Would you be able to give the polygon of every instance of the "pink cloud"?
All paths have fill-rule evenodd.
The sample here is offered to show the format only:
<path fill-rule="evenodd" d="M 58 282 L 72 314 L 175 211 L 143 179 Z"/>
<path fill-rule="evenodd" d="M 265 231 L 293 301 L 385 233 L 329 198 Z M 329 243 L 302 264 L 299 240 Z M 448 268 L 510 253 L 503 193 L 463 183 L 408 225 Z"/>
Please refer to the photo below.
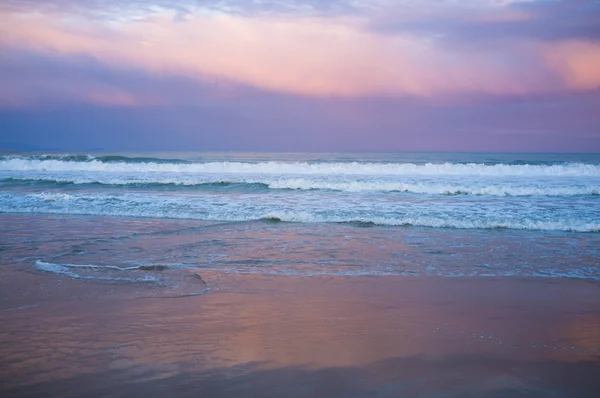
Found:
<path fill-rule="evenodd" d="M 106 106 L 136 106 L 157 105 L 163 102 L 155 98 L 151 98 L 139 96 L 134 94 L 119 90 L 104 90 L 106 91 L 86 92 L 81 93 L 79 99 L 85 102 L 97 105 Z"/>
<path fill-rule="evenodd" d="M 448 48 L 434 38 L 407 34 L 380 34 L 366 28 L 367 21 L 358 17 L 311 18 L 305 17 L 246 17 L 222 14 L 199 14 L 187 17 L 186 21 L 175 21 L 171 13 L 156 13 L 145 19 L 133 22 L 111 22 L 74 15 L 3 12 L 0 16 L 0 47 L 49 51 L 65 54 L 86 54 L 113 68 L 140 68 L 156 74 L 181 75 L 216 85 L 222 79 L 271 91 L 318 97 L 403 96 L 432 97 L 465 93 L 503 95 L 521 95 L 569 90 L 595 90 L 600 84 L 600 50 L 596 44 L 572 41 L 551 46 L 530 40 L 494 46 L 474 52 L 466 49 Z M 138 103 L 124 94 L 104 95 L 91 94 L 87 98 L 125 105 Z"/>
<path fill-rule="evenodd" d="M 591 42 L 571 40 L 548 46 L 545 51 L 545 55 L 547 59 L 548 65 L 559 73 L 564 81 L 570 88 L 578 90 L 593 90 L 600 89 L 600 44 Z"/>

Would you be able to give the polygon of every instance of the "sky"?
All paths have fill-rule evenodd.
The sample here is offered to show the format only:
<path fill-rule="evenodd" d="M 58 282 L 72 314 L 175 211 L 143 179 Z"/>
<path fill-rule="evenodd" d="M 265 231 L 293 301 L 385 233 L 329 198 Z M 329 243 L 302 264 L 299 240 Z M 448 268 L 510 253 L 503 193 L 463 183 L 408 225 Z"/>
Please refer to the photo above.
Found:
<path fill-rule="evenodd" d="M 183 150 L 288 151 L 445 151 L 600 152 L 600 0 L 293 0 L 0 0 L 0 148 L 129 151 Z"/>

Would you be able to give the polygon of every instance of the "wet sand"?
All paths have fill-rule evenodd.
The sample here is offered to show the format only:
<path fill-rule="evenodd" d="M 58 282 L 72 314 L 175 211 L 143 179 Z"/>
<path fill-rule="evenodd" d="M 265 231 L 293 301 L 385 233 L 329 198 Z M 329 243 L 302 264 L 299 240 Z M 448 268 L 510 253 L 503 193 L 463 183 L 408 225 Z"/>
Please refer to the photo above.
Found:
<path fill-rule="evenodd" d="M 0 282 L 3 298 L 0 308 L 0 389 L 2 397 L 61 396 L 320 397 L 599 397 L 600 393 L 600 285 L 586 281 L 544 278 L 451 278 L 391 276 L 365 277 L 313 277 L 238 275 L 207 271 L 199 272 L 211 291 L 202 295 L 176 298 L 143 297 L 131 293 L 131 286 L 100 284 L 26 270 L 19 265 L 3 266 Z"/>

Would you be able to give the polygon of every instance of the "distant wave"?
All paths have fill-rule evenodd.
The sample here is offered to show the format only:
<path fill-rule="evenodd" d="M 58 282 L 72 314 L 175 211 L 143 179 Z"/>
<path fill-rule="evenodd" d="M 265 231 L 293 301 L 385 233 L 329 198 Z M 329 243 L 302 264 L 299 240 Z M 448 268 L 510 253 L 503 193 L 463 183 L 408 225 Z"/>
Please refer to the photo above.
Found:
<path fill-rule="evenodd" d="M 0 179 L 3 183 L 21 183 L 38 184 L 42 186 L 62 185 L 94 185 L 151 189 L 156 188 L 223 189 L 223 190 L 236 189 L 253 191 L 262 190 L 323 190 L 347 192 L 394 192 L 435 195 L 541 196 L 565 196 L 600 195 L 600 183 L 591 185 L 558 186 L 528 185 L 512 185 L 505 183 L 482 185 L 471 185 L 446 182 L 436 183 L 431 182 L 415 183 L 406 183 L 394 181 L 362 181 L 358 180 L 346 181 L 332 181 L 301 178 L 279 178 L 245 179 L 241 178 L 228 180 L 209 180 L 185 176 L 133 176 L 126 178 L 109 176 L 93 176 L 62 177 L 54 176 L 46 178 L 42 177 L 24 177 L 18 178 L 12 177 Z"/>
<path fill-rule="evenodd" d="M 141 163 L 176 164 L 206 163 L 211 157 L 210 153 L 204 162 L 201 156 L 196 156 L 192 159 L 166 158 L 147 156 L 101 155 L 59 153 L 50 153 L 48 154 L 0 154 L 0 161 L 16 159 L 45 161 L 54 160 L 68 162 L 128 163 L 135 164 Z M 424 164 L 426 159 L 431 157 L 432 153 L 427 153 L 420 156 L 413 154 L 404 161 L 397 161 L 383 157 L 358 154 L 349 154 L 345 156 L 338 154 L 331 156 L 320 157 L 315 154 L 306 154 L 304 162 L 311 164 L 334 163 L 340 163 L 344 164 L 362 161 L 357 158 L 371 159 L 371 163 L 379 164 L 394 163 L 411 163 L 408 159 L 412 158 L 415 164 Z M 502 160 L 502 156 L 498 157 L 492 155 L 477 161 L 468 161 L 468 153 L 463 161 L 445 161 L 455 164 L 466 164 L 475 163 L 485 165 L 527 165 L 546 166 L 561 165 L 579 162 L 580 157 L 566 157 L 562 160 L 555 159 L 542 160 L 538 158 L 522 159 L 516 159 L 512 156 Z M 278 159 L 266 154 L 259 156 L 252 154 L 248 157 L 255 160 L 244 160 L 244 154 L 233 154 L 238 157 L 237 162 L 244 162 L 277 161 Z M 221 158 L 212 156 L 213 161 L 228 160 L 232 158 L 230 154 L 222 154 Z M 593 164 L 600 164 L 600 158 L 589 157 Z M 278 154 L 286 158 L 294 157 L 294 154 Z M 438 164 L 443 162 L 443 155 L 438 161 L 430 162 Z"/>
<path fill-rule="evenodd" d="M 41 154 L 39 155 L 31 155 L 27 156 L 15 155 L 4 155 L 0 156 L 0 161 L 18 160 L 49 161 L 76 162 L 89 162 L 112 163 L 156 163 L 161 164 L 170 163 L 174 164 L 191 163 L 187 160 L 177 159 L 169 159 L 149 157 L 130 157 L 118 155 L 97 156 L 74 154 Z"/>
<path fill-rule="evenodd" d="M 127 161 L 108 161 L 94 157 L 90 160 L 40 159 L 25 157 L 6 157 L 0 161 L 0 170 L 5 171 L 83 172 L 131 173 L 177 173 L 182 175 L 192 173 L 212 174 L 217 173 L 275 175 L 373 175 L 380 176 L 391 175 L 395 176 L 410 175 L 443 176 L 521 176 L 534 177 L 538 176 L 593 177 L 600 177 L 600 165 L 580 163 L 572 163 L 547 165 L 499 164 L 490 165 L 479 163 L 428 163 L 424 164 L 404 163 L 371 163 L 353 162 L 341 163 L 337 162 L 325 163 L 290 162 L 213 162 L 197 163 L 140 158 L 132 163 L 131 158 Z"/>
<path fill-rule="evenodd" d="M 0 178 L 0 183 L 11 184 L 19 184 L 38 185 L 44 187 L 51 187 L 54 185 L 61 187 L 67 185 L 84 185 L 104 187 L 108 187 L 112 186 L 117 187 L 146 188 L 150 189 L 155 188 L 166 188 L 170 187 L 177 188 L 226 188 L 239 187 L 268 189 L 270 184 L 250 181 L 227 181 L 223 180 L 203 181 L 194 180 L 179 178 L 160 178 L 154 177 L 146 178 L 142 177 L 120 178 L 108 177 L 104 178 L 97 176 L 63 177 L 54 176 L 46 178 L 40 177 L 16 177 Z"/>

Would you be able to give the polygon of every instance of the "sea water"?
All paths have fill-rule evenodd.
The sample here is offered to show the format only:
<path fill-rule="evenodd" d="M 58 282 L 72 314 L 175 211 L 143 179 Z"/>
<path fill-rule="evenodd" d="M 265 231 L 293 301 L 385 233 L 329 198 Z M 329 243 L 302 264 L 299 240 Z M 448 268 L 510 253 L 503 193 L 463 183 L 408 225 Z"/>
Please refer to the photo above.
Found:
<path fill-rule="evenodd" d="M 376 275 L 433 275 L 445 277 L 509 276 L 600 279 L 600 154 L 396 153 L 360 154 L 338 153 L 225 153 L 83 154 L 7 154 L 0 156 L 0 207 L 4 226 L 0 236 L 11 249 L 0 253 L 4 262 L 23 261 L 42 272 L 54 272 L 68 277 L 93 279 L 100 268 L 104 273 L 129 272 L 139 266 L 187 267 L 245 273 Z M 27 254 L 32 239 L 63 242 L 66 235 L 72 237 L 66 245 L 45 245 Z M 34 227 L 45 232 L 14 233 L 32 229 L 32 218 L 45 225 Z M 86 225 L 85 234 L 74 233 Z"/>

